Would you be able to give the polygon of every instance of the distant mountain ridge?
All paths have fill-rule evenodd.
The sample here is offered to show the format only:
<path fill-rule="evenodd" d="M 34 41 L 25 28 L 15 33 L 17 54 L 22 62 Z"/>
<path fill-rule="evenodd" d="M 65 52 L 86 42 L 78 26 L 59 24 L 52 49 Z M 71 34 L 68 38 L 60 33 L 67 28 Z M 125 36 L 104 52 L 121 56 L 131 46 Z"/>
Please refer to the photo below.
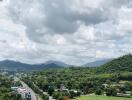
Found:
<path fill-rule="evenodd" d="M 45 63 L 39 64 L 30 64 L 22 63 L 17 61 L 9 60 L 2 60 L 4 61 L 0 61 L 0 70 L 15 71 L 27 71 L 40 70 L 48 68 L 56 68 L 67 67 L 68 65 L 62 62 L 56 61 L 49 61 Z"/>
<path fill-rule="evenodd" d="M 101 60 L 90 63 L 87 64 L 82 66 L 83 67 L 92 67 L 99 66 L 97 67 L 98 71 L 99 72 L 105 72 L 109 73 L 113 72 L 128 71 L 132 72 L 132 55 L 130 54 L 128 55 L 126 55 L 115 59 L 111 59 Z M 0 70 L 3 71 L 1 70 L 14 71 L 34 71 L 41 70 L 49 68 L 58 68 L 71 67 L 73 67 L 69 65 L 62 62 L 56 61 L 48 61 L 44 63 L 40 64 L 30 64 L 22 63 L 17 61 L 7 60 L 3 60 L 5 61 L 0 61 Z"/>
<path fill-rule="evenodd" d="M 69 66 L 69 65 L 63 62 L 50 60 L 48 61 L 46 61 L 45 64 L 49 64 L 53 63 L 60 66 L 65 67 Z"/>
<path fill-rule="evenodd" d="M 4 61 L 0 61 L 0 70 L 15 71 L 32 71 L 41 70 L 49 68 L 58 68 L 67 67 L 71 67 L 75 65 L 69 65 L 63 62 L 59 61 L 50 60 L 45 62 L 46 63 L 36 64 L 30 64 L 22 63 L 18 61 L 8 60 L 2 60 Z M 81 67 L 93 67 L 100 66 L 108 62 L 109 61 L 111 60 L 109 59 L 104 59 L 106 60 L 101 60 L 89 63 L 86 64 Z"/>
<path fill-rule="evenodd" d="M 97 67 L 103 65 L 108 62 L 112 60 L 113 59 L 102 59 L 104 60 L 99 60 L 92 62 L 91 62 L 88 63 L 82 66 L 86 67 Z"/>

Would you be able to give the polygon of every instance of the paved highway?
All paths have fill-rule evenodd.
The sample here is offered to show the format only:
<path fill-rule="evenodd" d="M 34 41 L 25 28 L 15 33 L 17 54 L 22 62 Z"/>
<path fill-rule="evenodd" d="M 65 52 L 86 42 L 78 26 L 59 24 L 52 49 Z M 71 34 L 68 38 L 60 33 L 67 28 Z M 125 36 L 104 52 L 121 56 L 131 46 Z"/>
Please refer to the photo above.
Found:
<path fill-rule="evenodd" d="M 32 100 L 41 100 L 37 94 L 36 96 L 36 94 L 27 84 L 22 81 L 20 81 L 24 88 L 28 89 L 29 91 L 30 89 Z"/>
<path fill-rule="evenodd" d="M 30 90 L 32 98 L 32 100 L 42 100 L 38 97 L 40 96 L 37 96 L 33 90 L 26 84 L 22 81 L 21 82 L 21 83 L 23 86 L 25 88 L 29 90 Z M 49 100 L 54 100 L 56 100 L 52 98 L 54 97 L 50 96 L 49 96 Z M 42 92 L 47 95 L 48 95 L 46 92 Z"/>

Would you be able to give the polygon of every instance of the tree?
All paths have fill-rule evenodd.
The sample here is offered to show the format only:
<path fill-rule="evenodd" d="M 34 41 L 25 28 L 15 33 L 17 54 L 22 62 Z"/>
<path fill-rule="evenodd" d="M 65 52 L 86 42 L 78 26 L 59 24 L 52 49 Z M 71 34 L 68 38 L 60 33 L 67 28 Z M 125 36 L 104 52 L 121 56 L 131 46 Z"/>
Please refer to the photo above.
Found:
<path fill-rule="evenodd" d="M 70 91 L 70 97 L 72 98 L 76 97 L 76 93 L 74 91 Z"/>
<path fill-rule="evenodd" d="M 102 91 L 99 87 L 95 92 L 96 95 L 101 95 L 102 93 Z"/>
<path fill-rule="evenodd" d="M 61 96 L 57 99 L 60 100 L 65 100 L 64 96 Z"/>
<path fill-rule="evenodd" d="M 54 92 L 52 95 L 52 96 L 54 99 L 58 99 L 60 95 L 60 93 L 58 92 Z"/>
<path fill-rule="evenodd" d="M 106 90 L 106 95 L 109 96 L 117 96 L 117 90 L 116 89 L 112 87 L 108 87 Z"/>
<path fill-rule="evenodd" d="M 22 100 L 22 98 L 20 94 L 17 94 L 16 96 L 16 100 Z"/>
<path fill-rule="evenodd" d="M 54 90 L 53 86 L 50 86 L 48 90 L 48 94 L 51 96 L 53 94 Z"/>
<path fill-rule="evenodd" d="M 80 97 L 81 93 L 79 90 L 77 93 L 77 97 Z"/>
<path fill-rule="evenodd" d="M 49 100 L 49 96 L 48 95 L 44 95 L 43 93 L 42 98 L 45 100 Z"/>

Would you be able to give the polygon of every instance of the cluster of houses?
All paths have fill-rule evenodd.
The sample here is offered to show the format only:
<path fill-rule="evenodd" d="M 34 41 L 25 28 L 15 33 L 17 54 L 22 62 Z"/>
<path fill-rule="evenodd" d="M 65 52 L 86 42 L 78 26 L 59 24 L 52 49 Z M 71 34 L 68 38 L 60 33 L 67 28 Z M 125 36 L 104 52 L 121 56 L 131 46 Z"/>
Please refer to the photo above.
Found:
<path fill-rule="evenodd" d="M 33 100 L 31 98 L 31 94 L 30 90 L 27 89 L 22 87 L 11 87 L 11 90 L 18 93 L 16 94 L 20 94 L 22 97 L 23 98 L 26 100 Z"/>
<path fill-rule="evenodd" d="M 118 91 L 117 96 L 120 97 L 131 97 L 131 95 L 130 91 L 125 91 L 125 93 L 121 93 L 120 94 L 119 89 L 117 89 L 117 93 Z M 118 83 L 120 84 L 112 84 L 110 85 L 106 84 L 102 84 L 105 88 L 110 87 L 108 86 L 116 88 L 117 87 L 124 87 L 124 84 L 122 83 Z"/>
<path fill-rule="evenodd" d="M 56 93 L 57 91 L 61 91 L 69 93 L 71 91 L 75 93 L 75 94 L 79 91 L 76 90 L 72 90 L 74 89 L 70 90 L 65 87 L 65 85 L 61 84 L 60 89 L 55 89 Z"/>

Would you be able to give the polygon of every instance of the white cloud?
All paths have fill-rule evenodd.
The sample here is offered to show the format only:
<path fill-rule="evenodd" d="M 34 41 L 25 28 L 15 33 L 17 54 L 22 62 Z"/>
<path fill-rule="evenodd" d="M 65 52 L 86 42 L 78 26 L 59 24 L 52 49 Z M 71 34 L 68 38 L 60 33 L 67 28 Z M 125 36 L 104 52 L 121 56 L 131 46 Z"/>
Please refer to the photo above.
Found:
<path fill-rule="evenodd" d="M 110 1 L 102 0 L 59 0 L 16 0 L 5 0 L 2 2 L 0 2 L 0 59 L 13 59 L 29 63 L 41 63 L 47 60 L 58 60 L 66 62 L 72 64 L 80 64 L 99 59 L 115 57 L 125 54 L 132 51 L 131 45 L 132 43 L 132 28 L 131 30 L 132 22 L 132 2 L 129 0 L 108 0 Z"/>

